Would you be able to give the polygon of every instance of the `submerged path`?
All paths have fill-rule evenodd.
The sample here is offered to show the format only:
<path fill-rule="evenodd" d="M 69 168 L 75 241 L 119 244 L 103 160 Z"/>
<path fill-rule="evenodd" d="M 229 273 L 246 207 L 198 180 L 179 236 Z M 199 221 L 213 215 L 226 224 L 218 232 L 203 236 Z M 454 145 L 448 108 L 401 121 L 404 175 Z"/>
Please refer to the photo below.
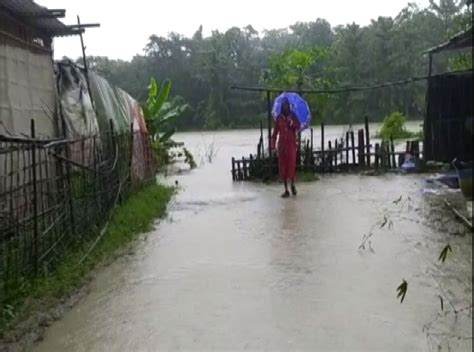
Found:
<path fill-rule="evenodd" d="M 279 200 L 280 186 L 247 183 L 233 184 L 228 171 L 230 156 L 248 153 L 254 139 L 218 137 L 226 141 L 213 160 L 190 174 L 175 177 L 183 188 L 170 208 L 169 216 L 139 242 L 134 253 L 104 269 L 93 282 L 90 294 L 48 330 L 45 340 L 36 347 L 36 351 L 172 351 L 176 350 L 357 351 L 428 351 L 437 344 L 455 351 L 471 351 L 472 323 L 466 309 L 453 318 L 451 303 L 459 310 L 472 302 L 471 236 L 453 236 L 430 229 L 422 218 L 430 214 L 425 197 L 420 194 L 421 180 L 414 176 L 362 177 L 357 175 L 326 177 L 317 182 L 300 185 L 298 198 Z M 438 253 L 449 240 L 454 252 L 443 265 L 437 262 Z M 403 304 L 396 300 L 396 288 L 403 279 L 409 282 L 407 295 Z M 183 139 L 196 149 L 200 142 L 200 135 L 190 135 Z M 372 228 L 373 234 L 365 250 L 359 249 L 362 239 Z M 440 317 L 440 294 L 445 295 L 446 317 Z M 385 214 L 394 226 L 379 227 Z M 393 203 L 402 194 L 402 202 Z"/>

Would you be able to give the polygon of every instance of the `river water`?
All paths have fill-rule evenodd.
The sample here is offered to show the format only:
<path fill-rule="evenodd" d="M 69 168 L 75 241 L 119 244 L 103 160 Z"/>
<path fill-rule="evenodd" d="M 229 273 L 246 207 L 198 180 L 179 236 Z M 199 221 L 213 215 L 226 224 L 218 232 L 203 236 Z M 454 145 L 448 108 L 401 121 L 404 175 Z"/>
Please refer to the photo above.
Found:
<path fill-rule="evenodd" d="M 439 351 L 472 351 L 471 297 L 472 291 L 472 236 L 455 234 L 462 230 L 443 228 L 443 216 L 438 214 L 429 195 L 422 195 L 423 177 L 392 175 L 377 177 L 350 175 L 323 176 L 318 182 L 300 184 L 297 198 L 280 200 L 281 186 L 252 183 L 232 183 L 229 158 L 254 153 L 259 131 L 233 131 L 231 132 L 178 134 L 176 139 L 184 142 L 195 153 L 199 168 L 168 177 L 163 182 L 179 183 L 180 190 L 170 207 L 167 218 L 157 223 L 154 230 L 142 236 L 131 255 L 125 256 L 100 272 L 92 283 L 90 294 L 49 328 L 44 340 L 35 347 L 36 351 L 207 351 L 211 350 L 284 351 Z M 409 283 L 404 303 L 396 299 L 396 288 L 404 278 Z M 448 242 L 452 249 L 445 263 L 437 261 L 439 253 Z M 339 138 L 343 128 L 329 129 L 329 133 Z M 364 248 L 360 248 L 364 235 L 372 233 Z M 444 308 L 441 312 L 439 296 L 443 297 Z M 385 216 L 387 224 L 381 228 Z"/>

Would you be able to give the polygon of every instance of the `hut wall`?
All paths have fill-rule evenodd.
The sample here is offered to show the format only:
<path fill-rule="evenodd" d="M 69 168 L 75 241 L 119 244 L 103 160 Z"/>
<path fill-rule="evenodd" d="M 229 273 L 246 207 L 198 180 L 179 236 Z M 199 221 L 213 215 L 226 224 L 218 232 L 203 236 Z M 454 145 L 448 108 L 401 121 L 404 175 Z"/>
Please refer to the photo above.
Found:
<path fill-rule="evenodd" d="M 473 102 L 472 97 L 473 91 L 472 72 L 460 74 L 449 74 L 432 77 L 429 79 L 427 98 L 427 108 L 425 120 L 424 137 L 424 155 L 426 160 L 450 162 L 455 158 L 467 161 L 472 159 L 472 134 Z"/>
<path fill-rule="evenodd" d="M 53 63 L 50 51 L 28 43 L 2 30 L 0 34 L 0 134 L 23 136 L 30 134 L 30 121 L 33 117 L 36 121 L 36 136 L 41 137 L 51 137 L 55 135 L 55 110 L 56 94 Z"/>

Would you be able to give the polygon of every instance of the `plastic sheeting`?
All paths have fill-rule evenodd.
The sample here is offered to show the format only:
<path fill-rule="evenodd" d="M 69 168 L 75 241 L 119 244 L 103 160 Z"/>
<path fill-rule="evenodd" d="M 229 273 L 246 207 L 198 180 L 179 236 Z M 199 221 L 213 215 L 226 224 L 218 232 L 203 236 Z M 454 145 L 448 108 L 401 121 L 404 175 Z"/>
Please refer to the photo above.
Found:
<path fill-rule="evenodd" d="M 151 152 L 148 137 L 148 135 L 142 109 L 139 103 L 132 98 L 127 93 L 120 89 L 116 89 L 122 102 L 126 108 L 127 115 L 130 116 L 130 125 L 133 131 L 134 136 L 132 152 L 132 176 L 133 180 L 141 180 L 145 178 L 147 169 L 152 161 Z"/>
<path fill-rule="evenodd" d="M 57 62 L 58 89 L 62 112 L 67 130 L 67 137 L 74 137 L 89 136 L 99 133 L 106 133 L 110 131 L 110 121 L 112 121 L 115 133 L 133 132 L 132 163 L 132 180 L 139 180 L 144 179 L 152 161 L 151 151 L 148 138 L 148 134 L 142 110 L 140 104 L 127 93 L 121 89 L 112 85 L 102 77 L 90 71 L 89 77 L 91 92 L 91 97 L 88 90 L 86 78 L 82 69 L 69 61 Z M 71 153 L 74 160 L 76 155 L 83 155 L 72 149 Z M 89 144 L 81 148 L 92 148 Z"/>
<path fill-rule="evenodd" d="M 97 119 L 88 90 L 85 76 L 81 69 L 69 62 L 65 61 L 56 65 L 57 82 L 61 111 L 64 119 L 65 131 L 64 135 L 70 138 L 77 138 L 83 136 L 88 136 L 93 135 L 99 132 L 99 128 Z"/>
<path fill-rule="evenodd" d="M 30 136 L 30 119 L 35 119 L 37 137 L 51 137 L 55 136 L 56 98 L 53 64 L 50 53 L 34 52 L 18 45 L 13 44 L 0 34 L 0 134 L 16 136 Z"/>
<path fill-rule="evenodd" d="M 114 124 L 114 128 L 118 131 L 130 130 L 132 120 L 127 106 L 127 102 L 124 98 L 124 93 L 122 93 L 101 76 L 91 72 L 89 76 L 92 95 L 97 113 L 98 124 L 101 130 L 108 130 L 110 127 L 109 121 L 112 120 Z"/>

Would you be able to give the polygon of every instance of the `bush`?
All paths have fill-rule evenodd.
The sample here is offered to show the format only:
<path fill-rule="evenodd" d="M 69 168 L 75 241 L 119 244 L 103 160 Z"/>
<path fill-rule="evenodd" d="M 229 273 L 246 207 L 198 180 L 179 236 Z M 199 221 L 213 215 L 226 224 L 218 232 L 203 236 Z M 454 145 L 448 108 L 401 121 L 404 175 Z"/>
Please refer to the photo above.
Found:
<path fill-rule="evenodd" d="M 394 112 L 384 118 L 383 122 L 382 127 L 378 134 L 378 137 L 386 141 L 392 137 L 395 139 L 406 138 L 410 138 L 416 135 L 406 130 L 405 126 L 406 120 L 406 116 L 399 112 Z"/>

